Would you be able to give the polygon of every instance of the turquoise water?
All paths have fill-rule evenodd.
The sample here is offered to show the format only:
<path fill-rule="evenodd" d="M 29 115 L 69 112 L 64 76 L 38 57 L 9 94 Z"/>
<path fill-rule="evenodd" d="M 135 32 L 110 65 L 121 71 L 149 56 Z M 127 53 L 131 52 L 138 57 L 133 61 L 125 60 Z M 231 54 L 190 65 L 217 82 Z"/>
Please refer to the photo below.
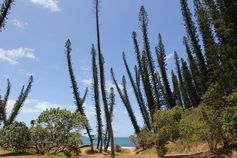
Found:
<path fill-rule="evenodd" d="M 130 142 L 128 137 L 116 137 L 114 138 L 115 144 L 121 145 L 119 146 L 134 147 L 134 144 Z M 90 144 L 89 141 L 88 137 L 84 137 L 82 138 L 83 144 Z M 95 139 L 94 143 L 96 146 L 97 142 L 96 139 Z"/>

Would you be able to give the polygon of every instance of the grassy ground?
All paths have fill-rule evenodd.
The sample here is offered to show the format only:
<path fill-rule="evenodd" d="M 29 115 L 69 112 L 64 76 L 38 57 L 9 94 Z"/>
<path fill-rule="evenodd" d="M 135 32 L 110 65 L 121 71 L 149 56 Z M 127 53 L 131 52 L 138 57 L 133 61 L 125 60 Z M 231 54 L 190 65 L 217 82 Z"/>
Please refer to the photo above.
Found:
<path fill-rule="evenodd" d="M 200 146 L 196 146 L 195 149 L 190 149 L 189 151 L 185 150 L 184 149 L 181 153 L 181 149 L 179 148 L 170 147 L 171 151 L 170 149 L 169 153 L 164 157 L 169 158 L 237 158 L 237 151 L 232 151 L 232 152 L 228 154 L 224 154 L 221 156 L 215 157 L 207 156 L 207 154 L 205 144 L 201 144 Z M 116 153 L 116 158 L 157 158 L 155 149 L 151 149 L 136 153 L 138 152 L 133 149 L 123 149 L 122 152 Z M 63 154 L 55 155 L 33 155 L 29 154 L 21 155 L 16 155 L 8 151 L 5 151 L 0 149 L 0 158 L 2 157 L 7 158 L 66 158 Z M 86 147 L 88 148 L 82 148 L 81 151 L 81 155 L 74 158 L 108 158 L 111 156 L 106 153 L 89 153 L 90 148 Z M 200 151 L 203 150 L 203 152 Z"/>

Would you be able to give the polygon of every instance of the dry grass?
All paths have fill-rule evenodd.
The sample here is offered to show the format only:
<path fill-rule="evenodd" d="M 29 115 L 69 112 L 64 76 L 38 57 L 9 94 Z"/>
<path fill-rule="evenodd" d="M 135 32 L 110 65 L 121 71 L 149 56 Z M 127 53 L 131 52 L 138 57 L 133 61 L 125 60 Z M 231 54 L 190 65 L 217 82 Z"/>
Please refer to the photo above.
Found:
<path fill-rule="evenodd" d="M 193 145 L 188 148 L 185 148 L 179 145 L 178 146 L 174 144 L 170 143 L 167 147 L 169 147 L 169 149 L 168 154 L 164 157 L 169 158 L 211 158 L 211 156 L 207 156 L 208 147 L 205 143 L 196 145 Z M 121 153 L 116 153 L 116 158 L 157 158 L 156 154 L 156 150 L 154 148 L 152 149 L 147 150 L 138 152 L 135 149 L 131 148 L 123 148 Z M 47 155 L 49 156 L 43 155 L 15 155 L 8 151 L 0 150 L 0 157 L 7 158 L 65 158 L 65 156 L 61 155 Z M 107 153 L 100 153 L 96 152 L 92 153 L 89 152 L 90 148 L 86 147 L 81 149 L 81 155 L 78 157 L 74 157 L 77 158 L 110 158 L 110 155 Z M 232 151 L 230 153 L 220 157 L 213 157 L 216 158 L 237 158 L 237 151 Z"/>

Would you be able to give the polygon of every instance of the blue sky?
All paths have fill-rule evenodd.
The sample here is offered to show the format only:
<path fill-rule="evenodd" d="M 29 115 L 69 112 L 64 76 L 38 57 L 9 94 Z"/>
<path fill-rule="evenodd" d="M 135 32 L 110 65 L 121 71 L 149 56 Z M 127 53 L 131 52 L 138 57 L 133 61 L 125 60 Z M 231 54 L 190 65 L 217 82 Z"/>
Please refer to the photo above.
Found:
<path fill-rule="evenodd" d="M 91 125 L 94 129 L 96 123 L 95 114 L 92 97 L 91 78 L 91 57 L 90 52 L 92 43 L 96 43 L 95 21 L 93 0 L 16 0 L 8 19 L 6 27 L 0 34 L 0 79 L 1 83 L 0 88 L 0 92 L 3 96 L 6 86 L 6 78 L 10 78 L 12 85 L 12 90 L 8 107 L 9 112 L 20 90 L 22 85 L 27 83 L 28 78 L 31 73 L 34 77 L 34 84 L 31 92 L 21 112 L 17 118 L 18 121 L 23 121 L 29 124 L 30 120 L 36 119 L 42 110 L 51 107 L 58 107 L 66 108 L 73 111 L 75 108 L 67 70 L 64 44 L 67 38 L 71 38 L 73 52 L 72 56 L 75 72 L 81 92 L 83 92 L 87 86 L 90 90 L 86 101 L 85 108 Z M 173 65 L 173 58 L 172 54 L 175 49 L 181 56 L 185 56 L 182 38 L 185 33 L 180 9 L 179 0 L 141 0 L 137 1 L 119 0 L 101 0 L 100 20 L 102 44 L 102 50 L 105 60 L 107 87 L 113 86 L 109 71 L 112 66 L 114 70 L 117 78 L 121 82 L 121 76 L 126 73 L 121 58 L 123 50 L 126 54 L 131 69 L 136 62 L 134 54 L 133 43 L 131 37 L 132 31 L 137 31 L 140 42 L 142 48 L 141 34 L 138 22 L 138 17 L 140 6 L 144 5 L 148 13 L 149 19 L 149 32 L 151 47 L 154 53 L 154 48 L 157 43 L 158 33 L 161 33 L 166 47 L 167 59 L 169 72 Z M 113 125 L 115 132 L 115 136 L 130 136 L 133 132 L 127 113 L 119 97 L 116 97 L 116 102 Z M 130 84 L 128 84 L 129 93 L 134 110 L 142 127 L 142 121 L 136 101 L 133 96 Z"/>

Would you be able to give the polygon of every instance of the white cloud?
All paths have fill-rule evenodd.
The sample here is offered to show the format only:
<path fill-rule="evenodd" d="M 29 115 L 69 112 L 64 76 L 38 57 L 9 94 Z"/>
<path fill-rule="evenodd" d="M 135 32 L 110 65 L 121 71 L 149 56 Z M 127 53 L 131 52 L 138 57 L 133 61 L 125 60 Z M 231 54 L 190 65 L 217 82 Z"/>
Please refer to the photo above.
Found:
<path fill-rule="evenodd" d="M 39 113 L 47 109 L 54 108 L 58 108 L 56 107 L 63 108 L 63 106 L 58 104 L 53 103 L 46 101 L 41 101 L 37 99 L 27 99 L 24 104 L 21 110 L 21 113 Z M 11 112 L 12 109 L 15 103 L 15 100 L 10 99 L 9 101 L 8 99 L 7 111 L 8 113 Z"/>
<path fill-rule="evenodd" d="M 18 28 L 23 30 L 24 29 L 26 28 L 27 23 L 22 21 L 18 19 L 13 19 L 12 21 L 12 25 Z"/>
<path fill-rule="evenodd" d="M 21 47 L 16 49 L 7 50 L 0 48 L 0 60 L 2 60 L 6 61 L 10 64 L 15 65 L 15 64 L 19 64 L 20 63 L 16 60 L 22 58 L 34 59 L 36 58 L 34 54 L 34 50 L 30 48 L 23 48 Z"/>
<path fill-rule="evenodd" d="M 93 82 L 92 79 L 85 79 L 81 81 L 83 84 L 88 85 L 92 85 Z"/>
<path fill-rule="evenodd" d="M 167 55 L 166 58 L 167 62 L 169 62 L 173 60 L 174 58 L 174 53 L 171 53 Z"/>
<path fill-rule="evenodd" d="M 53 12 L 57 12 L 62 10 L 60 9 L 58 3 L 60 2 L 57 0 L 30 0 L 31 3 L 39 5 L 44 8 L 48 9 Z"/>

